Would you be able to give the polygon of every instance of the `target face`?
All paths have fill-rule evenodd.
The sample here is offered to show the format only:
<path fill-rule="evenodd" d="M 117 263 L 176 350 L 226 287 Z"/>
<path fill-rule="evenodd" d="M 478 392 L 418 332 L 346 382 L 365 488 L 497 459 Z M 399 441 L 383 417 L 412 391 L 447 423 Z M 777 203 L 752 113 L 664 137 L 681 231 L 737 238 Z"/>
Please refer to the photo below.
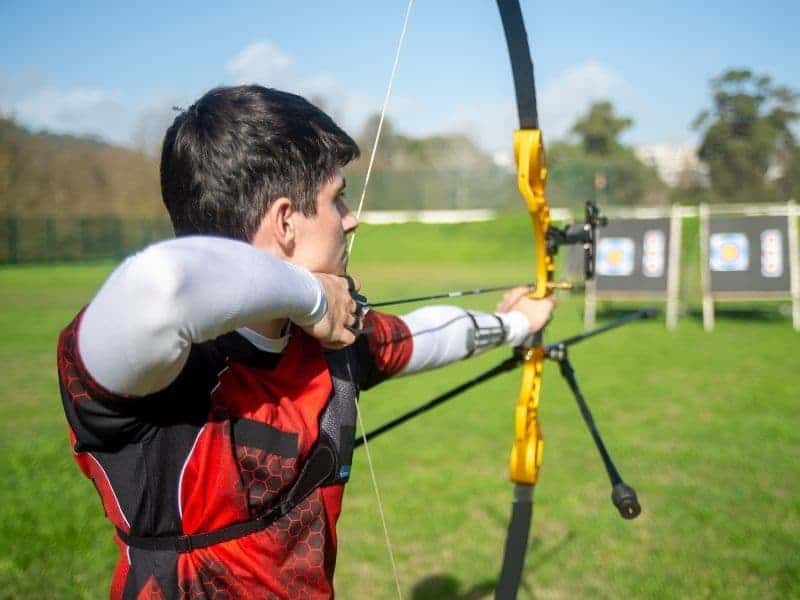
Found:
<path fill-rule="evenodd" d="M 659 230 L 649 230 L 644 233 L 643 242 L 642 269 L 645 277 L 658 278 L 663 276 L 666 259 L 665 258 L 665 252 L 666 242 L 664 232 Z"/>
<path fill-rule="evenodd" d="M 749 249 L 747 237 L 744 233 L 715 233 L 710 236 L 710 267 L 712 271 L 730 272 L 733 271 L 746 271 L 749 266 Z"/>
<path fill-rule="evenodd" d="M 783 271 L 782 232 L 777 229 L 769 229 L 761 232 L 760 238 L 761 244 L 761 273 L 763 277 L 777 278 L 783 276 Z"/>
<path fill-rule="evenodd" d="M 628 276 L 632 274 L 634 267 L 634 242 L 631 238 L 613 237 L 600 239 L 597 248 L 597 274 L 604 276 Z"/>

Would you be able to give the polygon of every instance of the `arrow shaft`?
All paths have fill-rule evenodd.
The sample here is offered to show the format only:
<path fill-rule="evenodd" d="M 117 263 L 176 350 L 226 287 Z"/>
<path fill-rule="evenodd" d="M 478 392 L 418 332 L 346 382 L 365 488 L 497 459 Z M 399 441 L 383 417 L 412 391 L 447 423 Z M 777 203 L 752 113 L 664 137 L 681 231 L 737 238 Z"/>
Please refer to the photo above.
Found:
<path fill-rule="evenodd" d="M 530 289 L 534 288 L 534 283 L 517 284 L 477 288 L 464 290 L 443 292 L 427 295 L 387 300 L 368 304 L 369 307 L 376 308 L 440 299 L 456 298 L 484 294 L 508 290 L 514 287 L 524 286 Z"/>

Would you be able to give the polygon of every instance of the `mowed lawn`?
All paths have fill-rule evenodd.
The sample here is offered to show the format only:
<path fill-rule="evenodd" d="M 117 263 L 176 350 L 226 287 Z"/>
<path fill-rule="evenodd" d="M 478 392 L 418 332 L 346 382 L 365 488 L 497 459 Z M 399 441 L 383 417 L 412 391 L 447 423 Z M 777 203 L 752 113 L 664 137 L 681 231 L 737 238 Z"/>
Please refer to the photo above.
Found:
<path fill-rule="evenodd" d="M 682 318 L 677 332 L 666 332 L 662 320 L 632 324 L 573 347 L 572 359 L 585 394 L 623 477 L 637 490 L 644 511 L 638 519 L 624 522 L 610 502 L 607 477 L 572 397 L 554 364 L 546 367 L 540 415 L 545 436 L 544 464 L 535 496 L 534 518 L 521 598 L 783 598 L 800 596 L 800 337 L 773 304 L 758 311 L 719 312 L 716 331 L 706 334 L 694 310 Z M 59 330 L 87 300 L 114 265 L 110 264 L 5 267 L 0 269 L 0 554 L 0 598 L 105 598 L 117 552 L 95 491 L 72 462 L 57 385 L 54 350 Z M 513 437 L 513 409 L 519 385 L 519 371 L 497 378 L 372 442 L 371 451 L 405 598 L 490 598 L 498 573 L 513 489 L 507 478 L 507 458 Z M 356 240 L 352 270 L 361 276 L 367 296 L 375 300 L 445 289 L 530 280 L 531 243 L 528 222 L 520 215 L 485 224 L 432 227 L 418 225 L 365 227 Z M 344 599 L 397 597 L 363 448 L 358 450 L 339 528 L 337 595 Z M 507 356 L 504 349 L 436 372 L 390 383 L 362 395 L 363 413 L 368 429 L 460 382 Z M 546 337 L 550 342 L 581 330 L 581 300 L 564 296 Z M 479 298 L 463 304 L 489 310 L 497 298 Z"/>

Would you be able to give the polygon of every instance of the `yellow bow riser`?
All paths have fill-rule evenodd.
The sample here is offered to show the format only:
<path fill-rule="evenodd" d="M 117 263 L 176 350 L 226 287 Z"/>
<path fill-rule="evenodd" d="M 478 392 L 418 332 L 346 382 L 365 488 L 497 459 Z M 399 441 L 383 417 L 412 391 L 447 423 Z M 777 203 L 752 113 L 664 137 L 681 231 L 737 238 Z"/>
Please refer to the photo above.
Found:
<path fill-rule="evenodd" d="M 545 188 L 547 172 L 543 142 L 541 131 L 537 129 L 522 129 L 514 132 L 513 143 L 518 176 L 518 187 L 530 214 L 534 231 L 536 258 L 536 288 L 531 295 L 532 298 L 543 298 L 551 292 L 549 284 L 553 281 L 554 259 L 547 253 L 547 231 L 550 225 L 550 211 L 545 195 Z"/>
<path fill-rule="evenodd" d="M 541 130 L 535 129 L 522 129 L 514 132 L 514 150 L 518 176 L 518 186 L 530 214 L 534 231 L 536 262 L 536 285 L 529 297 L 540 299 L 551 293 L 550 284 L 552 280 L 554 267 L 553 258 L 547 252 L 546 236 L 550 223 L 549 207 L 545 195 L 547 171 Z M 516 483 L 533 484 L 537 482 L 543 451 L 543 440 L 538 419 L 538 407 L 541 389 L 544 351 L 539 343 L 525 350 L 521 387 L 515 411 L 515 439 L 509 461 L 510 479 Z"/>

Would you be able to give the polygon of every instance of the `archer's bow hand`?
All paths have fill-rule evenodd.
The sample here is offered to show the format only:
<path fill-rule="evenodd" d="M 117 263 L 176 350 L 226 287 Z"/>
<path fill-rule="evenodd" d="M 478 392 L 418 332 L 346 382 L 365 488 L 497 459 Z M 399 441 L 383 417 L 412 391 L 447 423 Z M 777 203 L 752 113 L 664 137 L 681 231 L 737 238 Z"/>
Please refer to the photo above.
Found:
<path fill-rule="evenodd" d="M 353 344 L 361 324 L 361 308 L 353 297 L 360 289 L 360 281 L 354 276 L 342 276 L 320 273 L 314 273 L 315 277 L 320 281 L 325 291 L 327 309 L 321 319 L 315 323 L 307 326 L 303 326 L 304 330 L 319 341 L 324 347 L 334 349 L 341 349 Z"/>
<path fill-rule="evenodd" d="M 505 313 L 514 311 L 521 312 L 528 319 L 531 334 L 538 332 L 549 320 L 555 307 L 555 298 L 551 295 L 541 299 L 532 299 L 529 297 L 530 289 L 524 286 L 508 289 L 496 307 L 497 312 Z"/>

